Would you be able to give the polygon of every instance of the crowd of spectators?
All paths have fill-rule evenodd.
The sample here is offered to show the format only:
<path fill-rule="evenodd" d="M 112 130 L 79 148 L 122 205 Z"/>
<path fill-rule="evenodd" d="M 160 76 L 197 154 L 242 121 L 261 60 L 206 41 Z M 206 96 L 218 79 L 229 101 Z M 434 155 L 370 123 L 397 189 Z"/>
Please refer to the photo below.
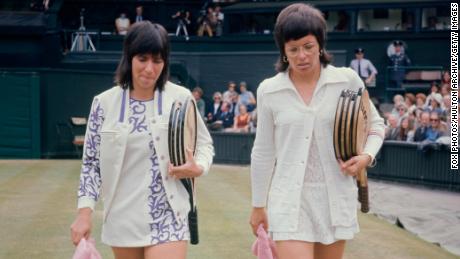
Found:
<path fill-rule="evenodd" d="M 171 19 L 175 20 L 177 24 L 175 32 L 176 36 L 184 35 L 187 41 L 189 38 L 190 32 L 196 30 L 196 35 L 201 36 L 206 36 L 210 37 L 221 36 L 223 32 L 224 14 L 223 14 L 219 5 L 206 5 L 198 14 L 193 14 L 189 10 L 182 9 L 171 15 Z M 132 23 L 150 19 L 148 17 L 144 17 L 143 12 L 143 6 L 136 6 L 136 15 L 134 19 L 130 19 L 125 12 L 120 13 L 119 17 L 115 18 L 115 28 L 118 35 L 126 35 L 126 31 L 128 30 Z M 192 16 L 195 15 L 196 19 Z"/>
<path fill-rule="evenodd" d="M 239 84 L 239 89 L 237 90 L 237 85 L 233 80 L 228 83 L 227 89 L 223 94 L 218 91 L 213 94 L 213 101 L 207 105 L 203 99 L 203 90 L 199 87 L 195 87 L 192 92 L 193 95 L 197 103 L 198 110 L 200 114 L 206 122 L 210 130 L 215 131 L 246 133 L 255 132 L 256 124 L 256 99 L 253 93 L 249 90 L 246 82 L 242 80 Z"/>
<path fill-rule="evenodd" d="M 387 112 L 383 112 L 387 125 L 385 140 L 393 140 L 409 142 L 434 143 L 450 144 L 451 101 L 450 73 L 445 71 L 440 82 L 432 82 L 429 94 L 421 93 L 414 94 L 408 93 L 402 95 L 398 94 L 393 97 L 393 109 Z"/>

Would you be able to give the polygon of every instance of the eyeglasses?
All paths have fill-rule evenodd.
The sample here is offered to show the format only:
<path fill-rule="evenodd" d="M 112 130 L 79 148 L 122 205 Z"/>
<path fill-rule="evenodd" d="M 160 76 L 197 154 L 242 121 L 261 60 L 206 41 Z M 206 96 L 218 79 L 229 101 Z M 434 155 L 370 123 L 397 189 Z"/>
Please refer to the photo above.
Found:
<path fill-rule="evenodd" d="M 430 121 L 434 122 L 438 122 L 440 120 L 438 119 L 430 119 Z"/>
<path fill-rule="evenodd" d="M 399 108 L 398 111 L 405 111 L 405 109 L 403 108 Z"/>
<path fill-rule="evenodd" d="M 286 52 L 286 56 L 293 58 L 298 56 L 303 49 L 303 51 L 305 54 L 306 55 L 312 55 L 315 51 L 315 44 L 308 43 L 300 47 L 288 47 Z"/>

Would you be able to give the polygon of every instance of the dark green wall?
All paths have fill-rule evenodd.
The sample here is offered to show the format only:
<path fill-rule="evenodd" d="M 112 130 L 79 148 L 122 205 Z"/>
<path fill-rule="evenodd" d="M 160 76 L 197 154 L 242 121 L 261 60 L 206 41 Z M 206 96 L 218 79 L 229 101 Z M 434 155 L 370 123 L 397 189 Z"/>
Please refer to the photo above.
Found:
<path fill-rule="evenodd" d="M 40 148 L 40 117 L 39 78 L 37 73 L 31 72 L 20 73 L 10 72 L 0 72 L 0 79 L 1 93 L 0 98 L 0 158 L 40 158 L 41 151 Z"/>

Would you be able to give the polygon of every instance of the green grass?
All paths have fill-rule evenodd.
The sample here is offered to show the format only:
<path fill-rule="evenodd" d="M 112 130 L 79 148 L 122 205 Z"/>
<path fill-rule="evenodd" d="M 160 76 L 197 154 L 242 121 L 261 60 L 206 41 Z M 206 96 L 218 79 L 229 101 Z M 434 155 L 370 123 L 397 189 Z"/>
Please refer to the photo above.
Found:
<path fill-rule="evenodd" d="M 38 259 L 71 258 L 74 248 L 70 241 L 69 227 L 76 213 L 76 193 L 78 182 L 80 163 L 75 160 L 38 160 L 30 161 L 13 160 L 0 162 L 0 258 Z M 248 220 L 250 209 L 250 195 L 249 172 L 248 167 L 226 166 L 213 166 L 209 175 L 198 180 L 200 242 L 199 246 L 190 246 L 188 259 L 237 259 L 254 258 L 250 253 L 250 247 L 254 239 L 249 228 Z M 457 258 L 439 247 L 424 241 L 411 234 L 372 215 L 359 215 L 361 231 L 354 240 L 347 243 L 346 259 L 358 258 L 375 259 L 387 258 L 391 259 L 422 258 Z M 104 258 L 113 258 L 110 248 L 100 242 L 101 218 L 101 205 L 95 212 L 93 235 L 96 240 L 98 249 Z"/>

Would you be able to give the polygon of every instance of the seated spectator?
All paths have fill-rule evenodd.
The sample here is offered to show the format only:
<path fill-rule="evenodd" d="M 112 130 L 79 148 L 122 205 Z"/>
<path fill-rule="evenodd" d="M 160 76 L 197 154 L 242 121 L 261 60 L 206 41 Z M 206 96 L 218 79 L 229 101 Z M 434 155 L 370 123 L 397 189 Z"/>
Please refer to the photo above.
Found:
<path fill-rule="evenodd" d="M 427 137 L 426 133 L 428 128 L 430 125 L 430 113 L 426 112 L 423 112 L 420 117 L 420 120 L 419 125 L 416 129 L 414 134 L 414 138 L 413 141 L 418 142 L 424 141 Z"/>
<path fill-rule="evenodd" d="M 199 87 L 195 87 L 192 92 L 193 97 L 194 96 L 197 106 L 199 113 L 202 117 L 203 119 L 207 119 L 205 117 L 205 106 L 206 106 L 205 102 L 202 98 L 203 94 L 203 90 Z"/>
<path fill-rule="evenodd" d="M 238 115 L 239 115 L 238 103 L 239 99 L 239 94 L 234 94 L 231 99 L 231 111 L 235 116 Z"/>
<path fill-rule="evenodd" d="M 437 112 L 431 112 L 430 115 L 430 128 L 429 126 L 426 132 L 426 140 L 434 142 L 440 137 L 445 135 L 446 134 L 446 130 L 444 126 L 441 123 L 439 116 Z"/>
<path fill-rule="evenodd" d="M 213 103 L 210 109 L 209 108 L 210 112 L 208 112 L 207 117 L 207 122 L 211 123 L 216 121 L 219 116 L 220 116 L 222 100 L 222 94 L 219 92 L 215 92 L 213 95 Z"/>
<path fill-rule="evenodd" d="M 443 112 L 443 108 L 442 110 L 441 105 L 443 102 L 443 97 L 438 93 L 432 93 L 427 99 L 429 102 L 429 104 L 425 107 L 425 111 L 430 112 L 437 112 L 438 114 L 442 114 Z"/>
<path fill-rule="evenodd" d="M 233 81 L 229 81 L 228 84 L 228 90 L 224 92 L 223 97 L 223 101 L 225 101 L 231 103 L 234 95 L 238 96 L 238 93 L 236 91 L 236 83 Z"/>
<path fill-rule="evenodd" d="M 404 97 L 402 95 L 398 94 L 396 94 L 393 98 L 393 108 L 391 113 L 397 115 L 398 113 L 397 108 L 399 104 L 404 103 Z"/>
<path fill-rule="evenodd" d="M 397 140 L 401 141 L 412 142 L 414 137 L 415 130 L 414 129 L 414 120 L 412 119 L 408 116 L 402 118 L 399 128 L 399 133 L 397 137 Z"/>
<path fill-rule="evenodd" d="M 248 90 L 247 91 L 247 86 L 246 82 L 242 81 L 241 83 L 240 81 L 240 92 L 239 99 L 238 103 L 246 106 L 248 112 L 252 112 L 256 107 L 256 100 L 252 92 Z"/>
<path fill-rule="evenodd" d="M 399 133 L 398 122 L 398 118 L 393 114 L 389 114 L 387 119 L 388 125 L 388 126 L 385 131 L 385 136 L 384 140 L 397 140 Z"/>
<path fill-rule="evenodd" d="M 451 99 L 450 95 L 445 95 L 443 98 L 443 112 L 441 114 L 441 119 L 446 122 L 450 124 L 450 121 L 446 119 L 449 117 L 450 117 L 451 111 Z"/>
<path fill-rule="evenodd" d="M 447 85 L 450 90 L 451 88 L 451 78 L 450 71 L 444 71 L 441 78 L 441 87 L 442 87 L 446 85 Z"/>
<path fill-rule="evenodd" d="M 127 17 L 125 13 L 121 13 L 119 17 L 115 20 L 116 30 L 118 35 L 126 35 L 128 30 L 130 26 L 130 21 Z"/>
<path fill-rule="evenodd" d="M 416 98 L 414 94 L 410 93 L 406 93 L 405 96 L 404 101 L 406 106 L 409 113 L 413 112 L 417 108 L 415 104 L 416 102 Z"/>
<path fill-rule="evenodd" d="M 397 113 L 396 116 L 398 119 L 398 125 L 400 125 L 401 121 L 403 118 L 408 116 L 408 113 L 406 105 L 404 103 L 400 103 L 396 108 Z"/>
<path fill-rule="evenodd" d="M 416 93 L 416 103 L 415 103 L 417 108 L 422 110 L 425 109 L 426 97 L 426 95 L 422 93 L 418 93 L 417 95 Z"/>
<path fill-rule="evenodd" d="M 443 96 L 450 95 L 451 89 L 450 85 L 442 85 L 440 88 L 440 94 Z"/>
<path fill-rule="evenodd" d="M 247 110 L 246 105 L 242 104 L 241 104 L 238 106 L 239 110 L 239 115 L 236 116 L 234 120 L 233 130 L 231 131 L 235 132 L 248 133 L 251 119 L 251 117 Z"/>
<path fill-rule="evenodd" d="M 437 82 L 436 81 L 432 81 L 430 87 L 430 94 L 433 93 L 439 93 L 439 86 Z"/>
<path fill-rule="evenodd" d="M 228 129 L 232 129 L 232 128 L 234 124 L 234 114 L 230 111 L 231 105 L 229 102 L 224 101 L 222 104 L 221 109 L 221 113 L 218 120 L 222 122 L 222 129 L 223 127 L 224 131 L 228 131 Z"/>

